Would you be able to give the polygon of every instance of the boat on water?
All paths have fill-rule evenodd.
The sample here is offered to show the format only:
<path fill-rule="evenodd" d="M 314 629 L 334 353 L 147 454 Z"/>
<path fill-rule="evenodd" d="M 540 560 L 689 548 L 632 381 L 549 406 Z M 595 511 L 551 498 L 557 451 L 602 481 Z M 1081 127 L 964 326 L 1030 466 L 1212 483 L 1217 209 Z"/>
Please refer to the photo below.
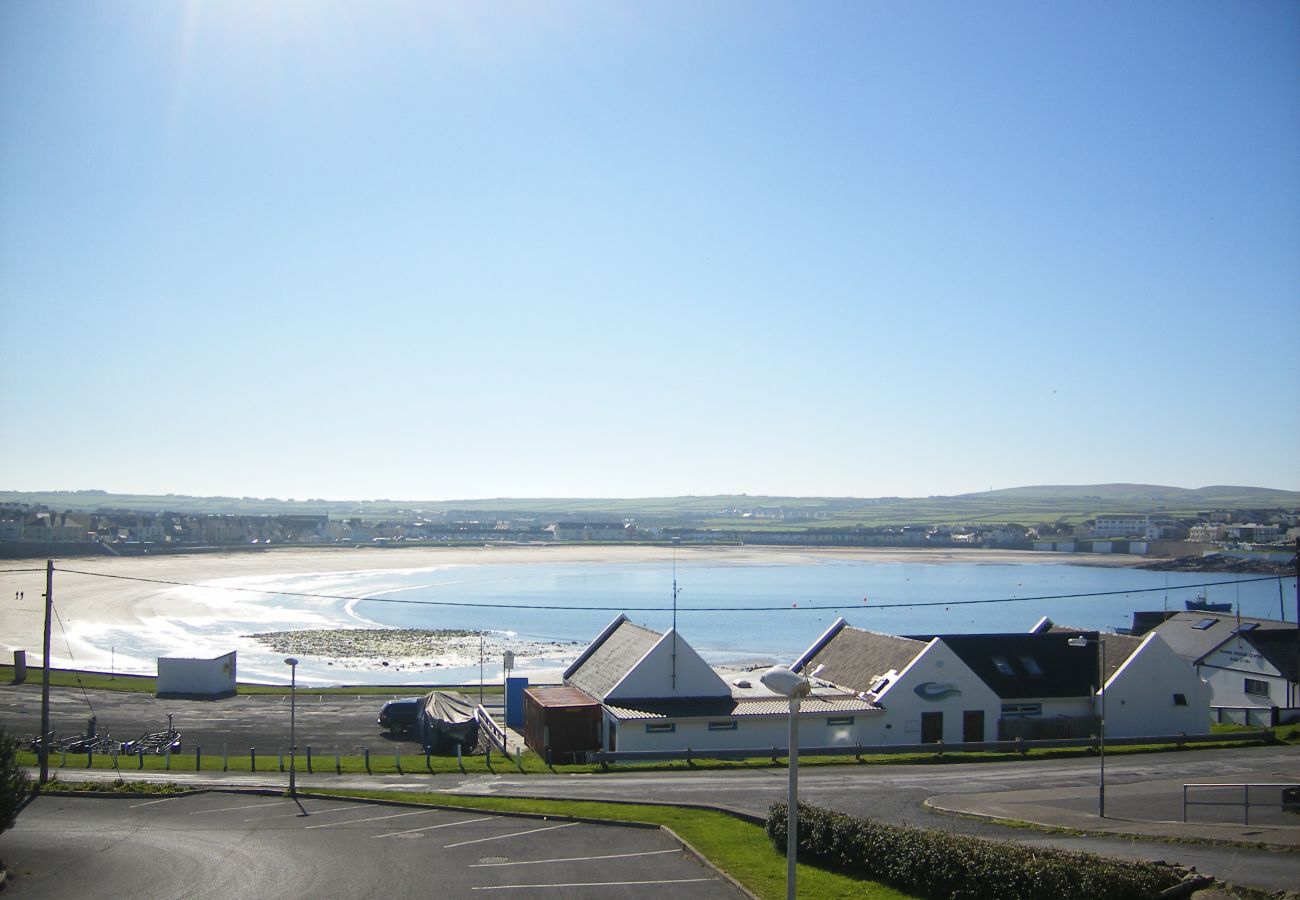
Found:
<path fill-rule="evenodd" d="M 1199 611 L 1227 613 L 1232 611 L 1232 602 L 1213 602 L 1208 600 L 1203 592 L 1194 599 L 1185 601 L 1186 610 L 1191 611 Z"/>

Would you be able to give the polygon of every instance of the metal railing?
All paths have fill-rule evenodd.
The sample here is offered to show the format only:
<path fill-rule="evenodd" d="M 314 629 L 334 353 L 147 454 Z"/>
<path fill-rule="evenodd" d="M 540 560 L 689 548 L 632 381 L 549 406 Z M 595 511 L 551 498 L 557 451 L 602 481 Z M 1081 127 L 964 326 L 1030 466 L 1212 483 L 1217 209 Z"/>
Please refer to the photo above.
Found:
<path fill-rule="evenodd" d="M 1250 811 L 1251 807 L 1274 809 L 1292 812 L 1300 812 L 1300 783 L 1296 782 L 1286 783 L 1184 783 L 1183 788 L 1183 822 L 1188 823 L 1188 806 L 1240 807 L 1242 811 L 1242 824 L 1250 825 Z M 1241 800 L 1189 800 L 1189 790 L 1202 789 L 1219 789 L 1242 789 Z M 1263 802 L 1252 802 L 1250 793 L 1252 788 L 1277 789 L 1276 799 Z M 1288 799 L 1289 792 L 1295 799 Z"/>
<path fill-rule="evenodd" d="M 1097 737 L 1081 738 L 978 742 L 870 745 L 853 744 L 822 747 L 800 747 L 800 756 L 854 756 L 929 753 L 934 754 L 981 752 L 1025 753 L 1032 749 L 1065 749 L 1098 747 Z M 778 758 L 788 756 L 788 746 L 767 746 L 750 748 L 716 749 L 597 751 L 589 754 L 589 761 L 605 764 L 623 761 L 662 761 L 704 759 Z M 1235 732 L 1228 734 L 1174 735 L 1114 738 L 1107 736 L 1107 747 L 1135 745 L 1183 744 L 1267 740 L 1271 738 L 1271 731 Z"/>

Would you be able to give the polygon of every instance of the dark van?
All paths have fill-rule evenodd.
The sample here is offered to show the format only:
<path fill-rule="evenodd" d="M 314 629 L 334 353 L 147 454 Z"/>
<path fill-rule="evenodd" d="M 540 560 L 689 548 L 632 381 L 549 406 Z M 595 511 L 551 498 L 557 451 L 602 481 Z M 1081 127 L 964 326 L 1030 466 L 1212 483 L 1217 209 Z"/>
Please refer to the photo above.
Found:
<path fill-rule="evenodd" d="M 377 724 L 386 729 L 393 734 L 400 734 L 409 731 L 415 727 L 419 713 L 420 708 L 424 701 L 424 697 L 409 697 L 390 700 L 384 703 L 378 715 Z"/>

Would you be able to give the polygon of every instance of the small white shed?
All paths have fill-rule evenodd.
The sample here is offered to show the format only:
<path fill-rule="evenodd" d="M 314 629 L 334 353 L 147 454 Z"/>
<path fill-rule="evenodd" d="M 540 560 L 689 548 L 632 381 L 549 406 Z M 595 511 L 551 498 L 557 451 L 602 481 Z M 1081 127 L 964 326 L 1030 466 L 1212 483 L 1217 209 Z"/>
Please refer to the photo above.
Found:
<path fill-rule="evenodd" d="M 157 658 L 157 675 L 156 696 L 195 696 L 216 697 L 236 694 L 236 651 L 211 659 L 161 657 Z"/>

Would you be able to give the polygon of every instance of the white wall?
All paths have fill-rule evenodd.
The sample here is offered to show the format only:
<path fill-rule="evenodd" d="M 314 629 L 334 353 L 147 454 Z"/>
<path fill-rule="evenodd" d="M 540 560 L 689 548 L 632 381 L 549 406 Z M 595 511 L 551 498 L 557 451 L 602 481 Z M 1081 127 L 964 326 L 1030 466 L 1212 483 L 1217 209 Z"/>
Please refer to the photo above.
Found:
<path fill-rule="evenodd" d="M 605 696 L 605 701 L 614 702 L 620 699 L 661 698 L 730 697 L 730 687 L 696 652 L 683 638 L 677 635 L 674 647 L 674 632 L 670 629 L 624 676 Z M 676 655 L 674 677 L 674 651 Z"/>
<path fill-rule="evenodd" d="M 1151 633 L 1108 681 L 1104 690 L 1106 705 L 1106 732 L 1109 737 L 1209 733 L 1211 686 L 1198 677 L 1194 668 L 1172 651 L 1158 635 Z M 1174 694 L 1182 694 L 1186 701 L 1186 706 L 1174 705 Z"/>
<path fill-rule="evenodd" d="M 218 695 L 234 693 L 236 689 L 236 653 L 232 653 L 212 659 L 173 658 L 163 657 L 157 658 L 157 677 L 156 694 L 176 694 Z"/>
<path fill-rule="evenodd" d="M 1231 638 L 1203 660 L 1199 668 L 1200 675 L 1209 682 L 1212 693 L 1212 703 L 1216 706 L 1252 706 L 1267 707 L 1288 705 L 1286 678 L 1246 641 L 1239 636 Z M 1269 697 L 1245 693 L 1245 678 L 1269 682 Z"/>
<path fill-rule="evenodd" d="M 709 721 L 721 722 L 727 719 L 691 719 L 618 722 L 616 726 L 618 751 L 649 750 L 692 750 L 786 748 L 789 740 L 789 717 L 787 713 L 768 716 L 743 717 L 736 719 L 736 730 L 709 730 Z M 800 716 L 799 746 L 805 748 L 881 743 L 879 736 L 883 716 L 882 712 L 855 712 L 828 717 L 841 718 L 846 715 L 854 719 L 853 725 L 827 726 L 827 713 L 807 714 Z M 647 724 L 671 724 L 675 726 L 675 732 L 647 732 Z"/>
<path fill-rule="evenodd" d="M 963 712 L 981 709 L 984 713 L 984 740 L 996 740 L 997 722 L 1001 713 L 1001 700 L 948 646 L 936 637 L 904 668 L 895 681 L 878 696 L 878 702 L 886 709 L 879 735 L 861 743 L 909 744 L 921 742 L 921 713 L 926 712 L 943 712 L 943 742 L 960 743 L 963 737 Z M 949 685 L 954 693 L 943 689 Z"/>

